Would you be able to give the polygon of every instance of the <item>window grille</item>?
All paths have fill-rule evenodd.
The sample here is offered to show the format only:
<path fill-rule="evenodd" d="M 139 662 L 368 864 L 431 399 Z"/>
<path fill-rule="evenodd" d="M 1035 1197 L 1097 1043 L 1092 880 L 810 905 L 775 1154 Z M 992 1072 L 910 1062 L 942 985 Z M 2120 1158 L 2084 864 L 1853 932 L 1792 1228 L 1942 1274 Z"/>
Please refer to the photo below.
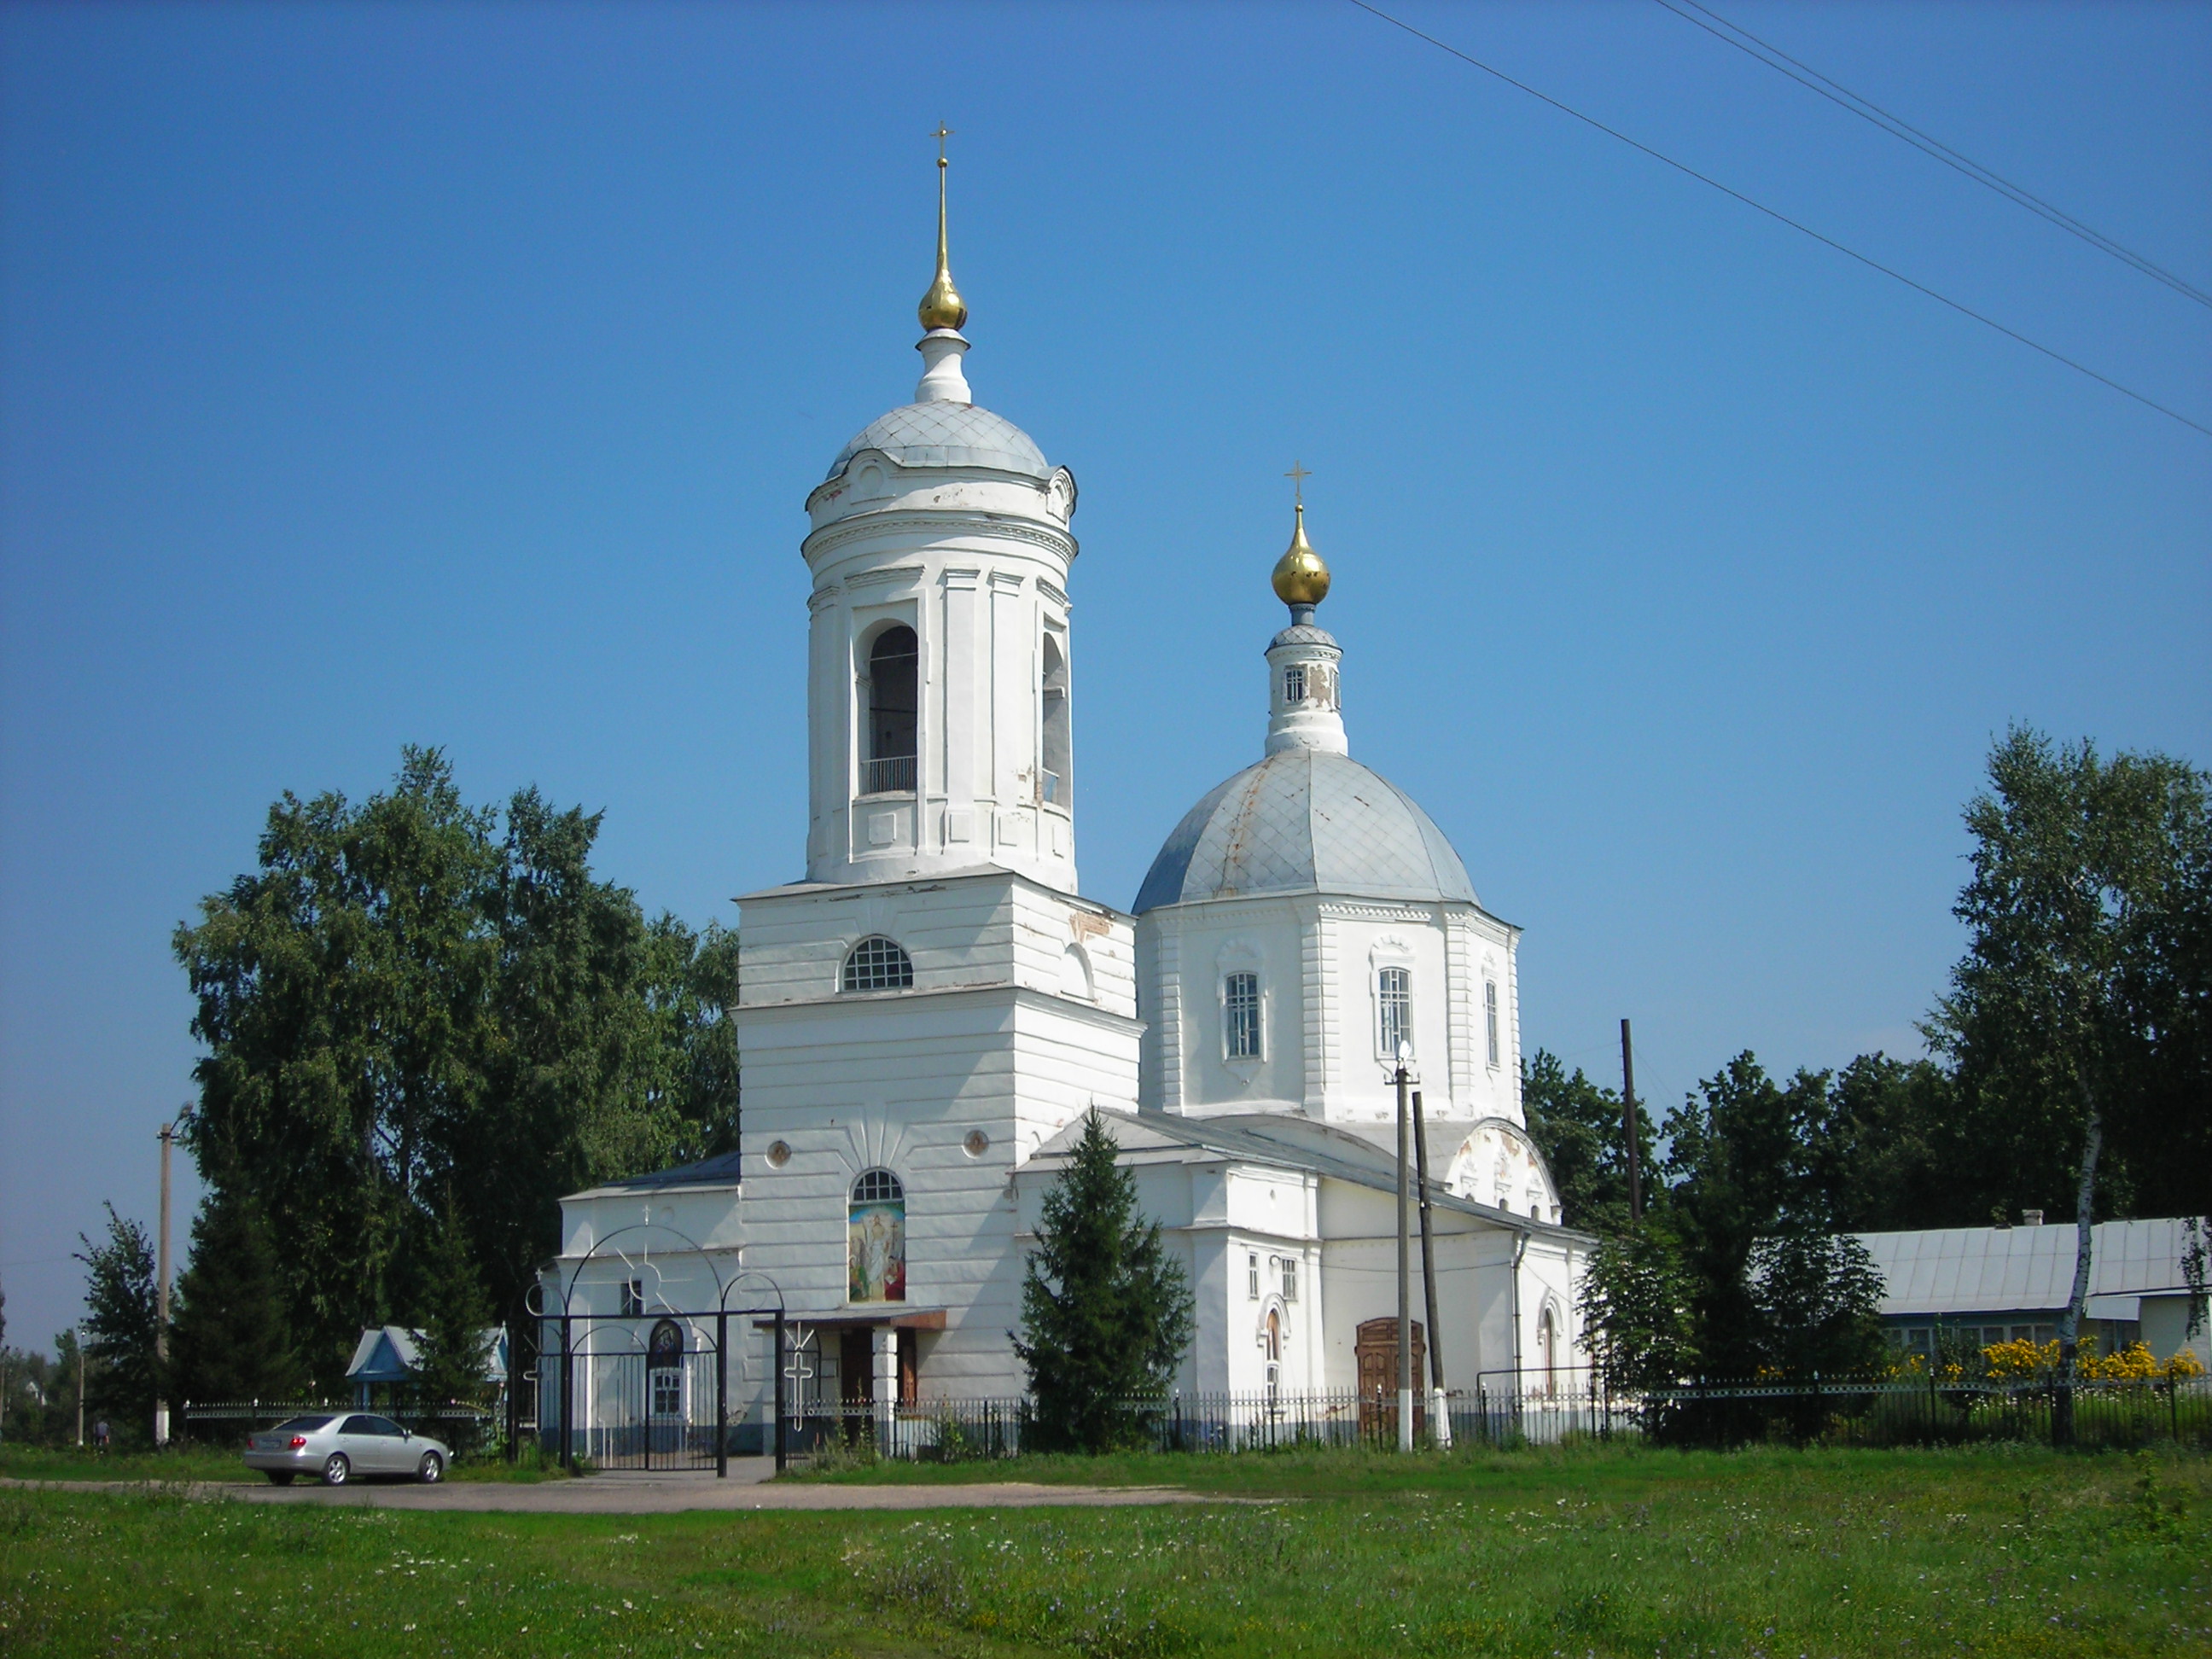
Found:
<path fill-rule="evenodd" d="M 1305 700 L 1307 690 L 1306 670 L 1303 665 L 1291 665 L 1284 670 L 1284 696 L 1286 703 L 1295 703 Z"/>
<path fill-rule="evenodd" d="M 911 988 L 915 981 L 911 959 L 897 943 L 882 936 L 872 936 L 860 941 L 848 957 L 843 970 L 842 988 L 848 992 Z"/>
<path fill-rule="evenodd" d="M 1401 1043 L 1412 1042 L 1410 971 L 1404 968 L 1382 968 L 1377 977 L 1378 1040 L 1381 1054 L 1387 1059 L 1395 1057 Z"/>
<path fill-rule="evenodd" d="M 897 1177 L 888 1170 L 878 1169 L 866 1171 L 857 1179 L 852 1190 L 852 1201 L 856 1204 L 896 1202 L 903 1200 L 903 1187 Z"/>
<path fill-rule="evenodd" d="M 642 1315 L 646 1308 L 641 1279 L 629 1279 L 622 1285 L 621 1316 L 624 1317 L 635 1317 Z"/>
<path fill-rule="evenodd" d="M 1494 1069 L 1501 1064 L 1501 1056 L 1498 988 L 1495 981 L 1486 980 L 1484 988 L 1487 1042 L 1488 1065 Z"/>
<path fill-rule="evenodd" d="M 916 789 L 917 760 L 912 756 L 871 758 L 863 763 L 862 793 L 870 794 L 888 793 L 913 793 Z"/>
<path fill-rule="evenodd" d="M 1257 1059 L 1261 1055 L 1261 1006 L 1258 975 L 1251 972 L 1236 972 L 1226 975 L 1224 991 L 1225 1046 L 1229 1059 Z"/>

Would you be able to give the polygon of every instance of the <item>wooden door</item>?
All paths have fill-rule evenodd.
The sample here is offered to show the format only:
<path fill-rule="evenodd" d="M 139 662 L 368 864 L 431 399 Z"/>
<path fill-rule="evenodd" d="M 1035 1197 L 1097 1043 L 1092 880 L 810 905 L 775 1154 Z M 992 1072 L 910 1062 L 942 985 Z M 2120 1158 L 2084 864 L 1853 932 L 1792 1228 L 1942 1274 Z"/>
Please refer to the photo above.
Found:
<path fill-rule="evenodd" d="M 1396 1395 L 1398 1386 L 1398 1322 L 1394 1316 L 1365 1321 L 1356 1328 L 1355 1352 L 1358 1380 L 1360 1422 L 1364 1434 L 1394 1441 L 1396 1432 Z M 1422 1432 L 1425 1420 L 1427 1382 L 1425 1329 L 1419 1320 L 1411 1322 L 1412 1383 L 1414 1396 L 1416 1434 Z"/>

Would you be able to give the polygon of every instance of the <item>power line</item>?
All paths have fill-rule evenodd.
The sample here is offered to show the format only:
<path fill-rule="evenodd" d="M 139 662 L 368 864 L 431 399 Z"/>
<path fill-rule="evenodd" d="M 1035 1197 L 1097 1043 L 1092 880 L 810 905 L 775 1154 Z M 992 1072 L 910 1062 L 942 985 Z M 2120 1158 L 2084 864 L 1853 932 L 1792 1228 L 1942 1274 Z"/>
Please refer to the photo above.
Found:
<path fill-rule="evenodd" d="M 1376 7 L 1366 0 L 1349 0 L 1349 3 L 1691 178 L 1968 318 L 2198 433 L 2212 438 L 2212 426 L 2207 426 L 1980 313 L 1703 173 L 1680 161 Z"/>
<path fill-rule="evenodd" d="M 1669 11 L 2013 202 L 2199 304 L 2212 308 L 2212 295 L 1972 159 L 1693 0 L 1655 0 Z"/>

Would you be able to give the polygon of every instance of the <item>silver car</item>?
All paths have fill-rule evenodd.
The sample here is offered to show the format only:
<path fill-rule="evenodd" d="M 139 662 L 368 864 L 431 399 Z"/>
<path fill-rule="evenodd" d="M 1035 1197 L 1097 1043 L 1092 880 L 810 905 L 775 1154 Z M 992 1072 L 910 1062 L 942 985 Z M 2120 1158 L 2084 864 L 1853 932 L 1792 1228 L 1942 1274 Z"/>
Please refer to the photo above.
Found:
<path fill-rule="evenodd" d="M 319 1477 L 325 1485 L 340 1486 L 357 1475 L 405 1475 L 428 1485 L 442 1480 L 451 1455 L 448 1448 L 438 1441 L 411 1431 L 385 1417 L 362 1413 L 300 1416 L 250 1437 L 244 1460 L 247 1468 L 264 1472 L 273 1485 L 286 1486 L 302 1474 Z"/>

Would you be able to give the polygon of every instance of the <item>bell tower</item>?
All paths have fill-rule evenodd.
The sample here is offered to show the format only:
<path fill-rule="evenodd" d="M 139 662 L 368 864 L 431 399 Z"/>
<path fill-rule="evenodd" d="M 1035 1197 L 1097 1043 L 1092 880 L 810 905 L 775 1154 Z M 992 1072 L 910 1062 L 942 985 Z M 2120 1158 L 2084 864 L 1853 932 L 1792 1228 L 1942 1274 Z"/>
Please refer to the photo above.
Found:
<path fill-rule="evenodd" d="M 949 272 L 945 160 L 940 134 L 937 271 L 918 308 L 924 369 L 912 401 L 873 421 L 847 445 L 806 503 L 812 526 L 801 548 L 811 571 L 809 881 L 822 883 L 898 881 L 988 866 L 1016 871 L 1065 893 L 1076 891 L 1069 569 L 1079 547 L 1068 527 L 1077 501 L 1074 479 L 1014 424 L 975 404 L 963 370 L 969 311 Z"/>

